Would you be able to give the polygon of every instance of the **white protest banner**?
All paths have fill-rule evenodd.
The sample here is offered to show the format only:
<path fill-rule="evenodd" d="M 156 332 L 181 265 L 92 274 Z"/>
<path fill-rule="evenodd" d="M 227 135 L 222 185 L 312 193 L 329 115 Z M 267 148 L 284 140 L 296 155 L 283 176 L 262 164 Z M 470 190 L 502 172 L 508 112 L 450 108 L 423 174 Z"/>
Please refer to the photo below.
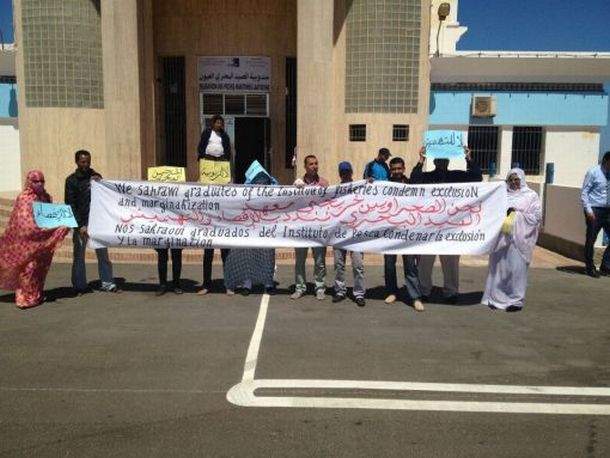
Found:
<path fill-rule="evenodd" d="M 486 254 L 493 248 L 506 214 L 507 203 L 505 183 L 471 183 L 428 185 L 411 185 L 377 181 L 371 184 L 361 181 L 326 188 L 320 187 L 217 185 L 116 181 L 94 181 L 88 230 L 93 247 L 111 246 L 156 248 L 175 247 L 185 248 L 244 247 L 251 248 L 333 246 L 355 251 L 406 254 Z"/>

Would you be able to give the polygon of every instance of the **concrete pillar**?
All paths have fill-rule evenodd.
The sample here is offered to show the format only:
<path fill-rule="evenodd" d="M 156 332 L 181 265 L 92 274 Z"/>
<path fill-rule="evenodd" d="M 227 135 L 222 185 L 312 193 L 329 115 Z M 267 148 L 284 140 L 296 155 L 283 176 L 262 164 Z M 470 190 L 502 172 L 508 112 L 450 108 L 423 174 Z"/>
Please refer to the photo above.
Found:
<path fill-rule="evenodd" d="M 94 159 L 105 178 L 141 179 L 141 157 L 142 151 L 141 130 L 140 69 L 141 53 L 138 36 L 138 0 L 104 0 L 101 4 L 102 43 L 104 90 L 104 104 L 106 135 L 106 150 L 105 161 Z"/>
<path fill-rule="evenodd" d="M 319 158 L 321 175 L 325 176 L 335 172 L 335 164 L 325 159 L 333 153 L 329 150 L 332 143 L 333 107 L 333 16 L 334 2 L 326 0 L 298 0 L 297 11 L 297 147 L 298 154 L 297 165 L 298 176 L 303 174 L 303 158 L 309 154 L 315 154 Z"/>

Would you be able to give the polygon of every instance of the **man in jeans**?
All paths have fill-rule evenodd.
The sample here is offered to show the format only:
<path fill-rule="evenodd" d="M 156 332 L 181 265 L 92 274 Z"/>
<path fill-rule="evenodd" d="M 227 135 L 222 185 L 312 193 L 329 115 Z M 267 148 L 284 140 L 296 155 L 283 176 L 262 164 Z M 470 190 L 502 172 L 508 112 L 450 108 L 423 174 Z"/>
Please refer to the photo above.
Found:
<path fill-rule="evenodd" d="M 312 247 L 314 259 L 314 271 L 316 294 L 316 299 L 321 300 L 325 300 L 326 283 L 325 285 L 326 269 L 325 261 L 326 251 L 326 247 Z M 320 186 L 327 187 L 329 182 L 318 174 L 319 165 L 316 155 L 309 155 L 304 158 L 305 174 L 302 178 L 297 179 L 293 184 L 298 187 L 311 186 Z M 291 299 L 295 300 L 301 298 L 306 292 L 306 283 L 305 264 L 308 248 L 295 248 L 295 292 L 291 295 Z"/>
<path fill-rule="evenodd" d="M 334 287 L 335 293 L 332 302 L 335 303 L 340 302 L 346 298 L 347 288 L 345 278 L 345 267 L 347 254 L 347 250 L 336 247 L 333 249 L 334 255 L 334 268 L 335 274 Z M 355 302 L 359 307 L 364 307 L 366 303 L 364 297 L 366 292 L 364 278 L 364 274 L 363 253 L 355 251 L 350 251 L 354 282 L 353 293 Z M 353 169 L 351 163 L 344 161 L 339 163 L 338 168 L 341 184 L 353 182 Z"/>
<path fill-rule="evenodd" d="M 91 161 L 91 154 L 85 150 L 79 150 L 75 154 L 76 171 L 65 179 L 65 203 L 71 207 L 78 226 L 73 232 L 73 247 L 72 284 L 75 294 L 79 296 L 89 291 L 86 275 L 85 255 L 88 238 L 88 223 L 91 195 L 91 180 L 98 180 L 102 178 L 100 174 L 96 172 L 90 167 Z M 121 291 L 114 282 L 111 262 L 109 258 L 107 248 L 95 249 L 98 262 L 98 267 L 102 291 L 120 293 Z"/>
<path fill-rule="evenodd" d="M 405 281 L 405 288 L 413 307 L 416 311 L 421 312 L 425 309 L 421 299 L 420 283 L 418 277 L 418 269 L 415 255 L 402 255 L 403 268 Z M 384 274 L 386 294 L 385 303 L 390 304 L 396 302 L 398 291 L 396 271 L 397 255 L 391 254 L 384 254 Z M 399 183 L 409 184 L 409 179 L 404 175 L 405 169 L 405 164 L 402 158 L 396 157 L 390 161 L 390 174 L 389 181 Z"/>

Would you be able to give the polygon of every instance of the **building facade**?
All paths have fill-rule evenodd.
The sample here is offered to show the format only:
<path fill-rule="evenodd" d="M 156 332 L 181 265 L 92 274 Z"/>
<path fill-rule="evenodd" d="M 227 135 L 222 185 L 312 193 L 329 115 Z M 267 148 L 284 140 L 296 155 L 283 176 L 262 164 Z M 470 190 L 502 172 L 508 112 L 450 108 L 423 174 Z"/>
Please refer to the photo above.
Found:
<path fill-rule="evenodd" d="M 51 191 L 60 192 L 64 176 L 73 168 L 73 152 L 84 147 L 93 153 L 93 166 L 108 178 L 142 179 L 151 165 L 185 165 L 189 180 L 197 180 L 196 150 L 202 128 L 211 114 L 222 113 L 235 150 L 234 172 L 237 183 L 253 158 L 265 163 L 283 184 L 292 182 L 295 172 L 291 163 L 296 151 L 296 173 L 301 173 L 303 156 L 314 153 L 320 158 L 321 173 L 334 180 L 338 161 L 351 160 L 357 172 L 385 146 L 414 164 L 427 122 L 429 97 L 429 42 L 430 2 L 418 0 L 235 0 L 224 2 L 176 0 L 94 0 L 50 1 L 14 0 L 21 137 L 22 169 L 40 168 L 46 171 Z"/>

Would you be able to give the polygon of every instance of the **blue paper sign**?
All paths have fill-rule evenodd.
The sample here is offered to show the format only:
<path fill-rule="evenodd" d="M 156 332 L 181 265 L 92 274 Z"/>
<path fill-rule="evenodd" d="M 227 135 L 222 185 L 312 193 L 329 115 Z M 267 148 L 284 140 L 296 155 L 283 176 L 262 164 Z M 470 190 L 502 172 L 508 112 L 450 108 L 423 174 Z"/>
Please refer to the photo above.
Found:
<path fill-rule="evenodd" d="M 54 228 L 62 226 L 76 228 L 78 225 L 73 214 L 72 209 L 69 205 L 38 202 L 32 202 L 32 208 L 37 226 L 43 228 Z"/>
<path fill-rule="evenodd" d="M 246 179 L 245 184 L 251 184 L 258 174 L 263 173 L 269 176 L 272 184 L 277 184 L 277 180 L 270 175 L 266 170 L 259 162 L 258 160 L 254 160 L 245 173 L 245 177 Z"/>
<path fill-rule="evenodd" d="M 464 157 L 464 147 L 465 145 L 462 132 L 450 130 L 434 130 L 432 131 L 426 131 L 424 138 L 424 145 L 426 148 L 426 157 L 430 159 L 444 158 L 445 159 L 460 159 Z"/>

